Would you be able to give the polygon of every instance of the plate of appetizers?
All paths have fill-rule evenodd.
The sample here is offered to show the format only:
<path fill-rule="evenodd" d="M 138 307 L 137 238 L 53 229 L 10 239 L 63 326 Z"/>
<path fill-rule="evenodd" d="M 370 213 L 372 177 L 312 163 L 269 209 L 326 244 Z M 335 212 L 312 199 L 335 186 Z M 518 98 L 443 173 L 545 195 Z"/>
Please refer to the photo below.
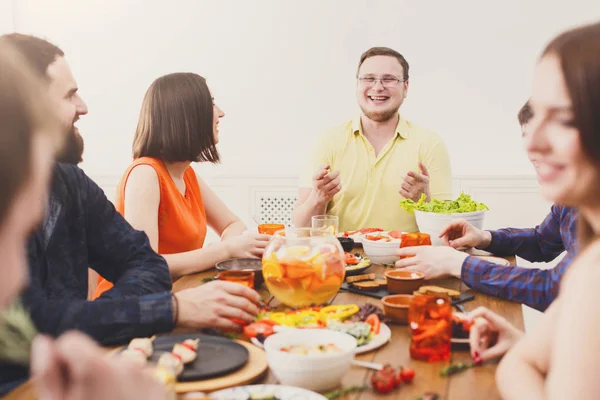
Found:
<path fill-rule="evenodd" d="M 119 353 L 119 357 L 126 357 L 133 361 L 142 365 L 150 362 L 159 366 L 171 367 L 177 374 L 177 380 L 181 382 L 198 381 L 217 377 L 229 374 L 243 367 L 248 362 L 249 354 L 247 348 L 232 340 L 226 338 L 201 334 L 168 334 L 149 338 L 137 338 L 132 340 L 127 347 Z"/>
<path fill-rule="evenodd" d="M 373 304 L 367 303 L 360 306 L 354 304 L 338 305 L 332 305 L 324 307 L 312 307 L 308 309 L 292 310 L 285 312 L 275 312 L 267 313 L 258 320 L 244 328 L 244 333 L 251 341 L 255 345 L 262 348 L 264 340 L 269 336 L 275 333 L 291 329 L 329 329 L 349 334 L 357 340 L 356 354 L 364 353 L 385 345 L 391 339 L 391 330 L 382 320 L 384 316 L 383 310 Z"/>
<path fill-rule="evenodd" d="M 345 252 L 346 276 L 350 276 L 360 274 L 366 270 L 371 267 L 371 263 L 369 259 L 358 253 L 354 253 Z"/>
<path fill-rule="evenodd" d="M 268 385 L 254 385 L 235 387 L 211 393 L 209 399 L 214 400 L 301 400 L 327 400 L 324 396 L 309 390 L 292 386 L 278 385 Z"/>
<path fill-rule="evenodd" d="M 345 237 L 349 237 L 353 239 L 355 243 L 360 244 L 361 244 L 363 239 L 365 235 L 383 231 L 383 229 L 379 228 L 363 228 L 358 230 L 348 231 L 344 232 L 343 235 Z"/>

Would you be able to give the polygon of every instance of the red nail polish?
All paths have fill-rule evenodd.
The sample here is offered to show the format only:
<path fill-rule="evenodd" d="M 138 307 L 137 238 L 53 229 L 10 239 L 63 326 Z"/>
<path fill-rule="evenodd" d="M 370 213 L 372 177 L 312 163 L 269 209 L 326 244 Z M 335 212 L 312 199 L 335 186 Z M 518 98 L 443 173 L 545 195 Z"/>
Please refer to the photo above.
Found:
<path fill-rule="evenodd" d="M 477 357 L 474 361 L 476 365 L 481 365 L 483 364 L 483 360 L 481 358 Z"/>
<path fill-rule="evenodd" d="M 478 351 L 475 351 L 472 358 L 475 359 L 479 358 L 480 356 Z"/>

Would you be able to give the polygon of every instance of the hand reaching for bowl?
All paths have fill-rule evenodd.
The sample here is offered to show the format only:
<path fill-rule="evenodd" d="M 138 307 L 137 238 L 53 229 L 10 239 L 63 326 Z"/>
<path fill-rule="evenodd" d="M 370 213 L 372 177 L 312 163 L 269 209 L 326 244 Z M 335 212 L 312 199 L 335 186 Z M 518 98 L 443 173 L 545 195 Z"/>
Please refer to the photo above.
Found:
<path fill-rule="evenodd" d="M 463 252 L 460 252 L 450 247 L 444 246 L 415 246 L 411 247 L 399 248 L 395 254 L 402 258 L 395 263 L 395 267 L 405 269 L 409 271 L 416 271 L 424 274 L 426 280 L 446 277 L 451 276 L 460 277 L 463 260 L 469 255 Z"/>
<path fill-rule="evenodd" d="M 450 246 L 456 249 L 465 247 L 469 248 L 473 247 L 483 249 L 489 246 L 491 242 L 491 233 L 477 228 L 464 219 L 460 219 L 452 222 L 443 229 L 439 236 L 447 246 Z"/>
<path fill-rule="evenodd" d="M 412 200 L 416 202 L 421 198 L 421 194 L 425 194 L 428 200 L 430 199 L 429 174 L 423 163 L 419 162 L 419 167 L 420 173 L 412 171 L 410 171 L 406 174 L 400 187 L 399 192 L 404 198 Z"/>
<path fill-rule="evenodd" d="M 334 195 L 341 191 L 341 186 L 340 171 L 330 171 L 330 165 L 322 165 L 313 177 L 313 187 L 316 193 L 319 203 L 326 205 L 328 203 L 333 199 Z"/>
<path fill-rule="evenodd" d="M 262 257 L 265 249 L 268 244 L 271 237 L 265 234 L 260 234 L 246 231 L 240 235 L 230 237 L 223 241 L 226 246 L 228 253 L 228 258 L 245 258 Z"/>
<path fill-rule="evenodd" d="M 509 323 L 506 319 L 484 307 L 479 307 L 468 314 L 468 320 L 474 322 L 470 329 L 470 335 L 469 339 L 472 358 L 476 363 L 480 363 L 503 356 L 524 334 L 524 333 Z"/>

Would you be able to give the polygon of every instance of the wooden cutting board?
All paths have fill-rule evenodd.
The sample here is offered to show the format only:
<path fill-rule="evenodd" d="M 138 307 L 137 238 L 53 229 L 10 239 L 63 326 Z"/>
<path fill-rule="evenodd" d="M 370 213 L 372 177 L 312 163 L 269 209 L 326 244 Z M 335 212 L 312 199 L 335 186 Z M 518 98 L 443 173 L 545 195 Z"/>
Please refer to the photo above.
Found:
<path fill-rule="evenodd" d="M 216 378 L 193 382 L 182 382 L 176 384 L 176 393 L 199 392 L 209 392 L 235 386 L 244 385 L 254 381 L 267 371 L 268 367 L 265 351 L 245 341 L 236 340 L 236 342 L 246 347 L 249 353 L 249 358 L 247 363 L 239 370 L 230 374 Z"/>

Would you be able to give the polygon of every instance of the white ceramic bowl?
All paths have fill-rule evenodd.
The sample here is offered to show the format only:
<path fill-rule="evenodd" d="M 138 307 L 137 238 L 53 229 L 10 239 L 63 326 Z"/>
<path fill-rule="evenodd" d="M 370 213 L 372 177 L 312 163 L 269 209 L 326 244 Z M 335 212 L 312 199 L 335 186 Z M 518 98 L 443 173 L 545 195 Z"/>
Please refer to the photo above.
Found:
<path fill-rule="evenodd" d="M 393 240 L 389 242 L 369 240 L 365 238 L 362 242 L 364 252 L 371 263 L 378 264 L 394 264 L 399 258 L 396 254 L 396 250 L 398 250 L 400 246 L 400 239 Z"/>
<path fill-rule="evenodd" d="M 324 329 L 298 329 L 277 333 L 267 338 L 264 343 L 264 347 L 267 357 L 267 361 L 271 370 L 282 385 L 296 386 L 315 391 L 326 391 L 339 386 L 353 359 L 357 345 L 356 339 L 348 334 Z M 281 351 L 282 347 L 294 345 L 326 345 L 331 343 L 335 344 L 342 352 L 310 355 L 300 355 Z"/>
<path fill-rule="evenodd" d="M 431 239 L 432 245 L 440 245 L 444 242 L 438 237 L 444 228 L 454 220 L 465 219 L 474 226 L 480 229 L 483 229 L 483 222 L 486 210 L 468 213 L 444 214 L 440 214 L 415 210 L 416 222 L 420 232 L 429 234 Z"/>

